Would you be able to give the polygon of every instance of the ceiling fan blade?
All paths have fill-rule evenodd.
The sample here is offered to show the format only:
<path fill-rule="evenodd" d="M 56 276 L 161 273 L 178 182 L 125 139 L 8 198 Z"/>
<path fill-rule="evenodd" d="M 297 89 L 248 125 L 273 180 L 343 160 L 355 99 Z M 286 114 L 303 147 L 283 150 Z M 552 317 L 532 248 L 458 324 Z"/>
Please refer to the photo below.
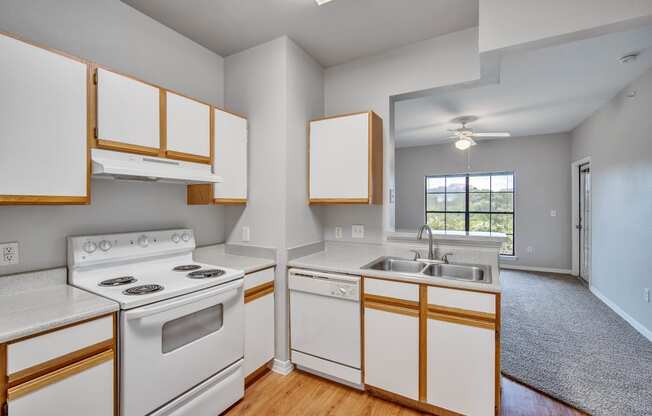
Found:
<path fill-rule="evenodd" d="M 472 133 L 471 136 L 476 137 L 509 137 L 512 135 L 508 132 L 498 132 L 492 133 L 488 132 L 485 132 L 481 133 Z"/>

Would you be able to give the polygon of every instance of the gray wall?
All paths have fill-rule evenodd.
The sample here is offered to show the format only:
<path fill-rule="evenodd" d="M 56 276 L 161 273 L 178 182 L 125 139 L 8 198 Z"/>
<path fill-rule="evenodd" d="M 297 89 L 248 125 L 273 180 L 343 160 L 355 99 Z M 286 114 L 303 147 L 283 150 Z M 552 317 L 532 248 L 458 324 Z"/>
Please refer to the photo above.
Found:
<path fill-rule="evenodd" d="M 394 189 L 394 142 L 390 130 L 390 96 L 473 80 L 480 77 L 480 64 L 478 52 L 478 37 L 477 27 L 406 45 L 375 56 L 366 57 L 326 69 L 324 89 L 326 115 L 373 110 L 384 120 L 384 202 L 382 206 L 323 206 L 321 217 L 325 239 L 334 239 L 334 226 L 343 226 L 343 240 L 351 240 L 351 224 L 365 224 L 365 241 L 382 241 L 384 231 L 393 231 L 395 226 L 394 204 L 389 202 L 389 188 Z"/>
<path fill-rule="evenodd" d="M 0 5 L 0 30 L 18 35 L 25 39 L 81 57 L 197 98 L 219 105 L 223 105 L 223 59 L 215 54 L 117 0 L 1 0 Z M 120 183 L 92 180 L 92 204 L 88 206 L 26 206 L 0 207 L 0 241 L 20 241 L 21 265 L 0 268 L 0 275 L 23 271 L 66 265 L 66 235 L 139 230 L 174 227 L 187 227 L 195 229 L 199 245 L 223 242 L 223 209 L 215 207 L 188 207 L 185 202 L 185 186 L 177 185 Z"/>
<path fill-rule="evenodd" d="M 402 231 L 413 231 L 424 222 L 424 177 L 429 175 L 472 172 L 515 171 L 515 254 L 519 259 L 508 263 L 524 266 L 554 268 L 568 270 L 571 265 L 571 228 L 570 134 L 550 135 L 522 137 L 498 140 L 483 141 L 471 149 L 471 169 L 467 168 L 466 153 L 458 150 L 451 144 L 400 148 L 396 150 L 397 228 Z M 557 217 L 550 217 L 550 210 L 557 210 Z M 527 246 L 533 247 L 533 254 L 527 253 Z"/>
<path fill-rule="evenodd" d="M 652 233 L 652 124 L 652 70 L 650 70 L 620 93 L 610 102 L 575 129 L 572 134 L 572 157 L 574 161 L 591 156 L 593 218 L 592 223 L 592 268 L 591 285 L 613 303 L 652 332 L 652 303 L 644 301 L 643 288 L 652 288 L 652 277 L 650 263 L 650 237 Z M 625 97 L 628 91 L 636 91 L 637 95 L 633 99 Z"/>

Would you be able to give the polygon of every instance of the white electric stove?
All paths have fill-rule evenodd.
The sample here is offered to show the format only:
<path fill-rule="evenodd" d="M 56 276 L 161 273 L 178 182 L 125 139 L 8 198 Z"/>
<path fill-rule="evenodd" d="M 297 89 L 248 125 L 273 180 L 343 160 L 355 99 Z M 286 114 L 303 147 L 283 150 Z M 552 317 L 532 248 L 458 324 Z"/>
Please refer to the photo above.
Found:
<path fill-rule="evenodd" d="M 121 308 L 119 320 L 119 364 L 120 406 L 122 416 L 213 416 L 220 413 L 244 395 L 244 378 L 242 366 L 244 351 L 244 304 L 243 271 L 195 262 L 192 258 L 195 242 L 192 229 L 68 237 L 69 284 L 118 302 Z"/>

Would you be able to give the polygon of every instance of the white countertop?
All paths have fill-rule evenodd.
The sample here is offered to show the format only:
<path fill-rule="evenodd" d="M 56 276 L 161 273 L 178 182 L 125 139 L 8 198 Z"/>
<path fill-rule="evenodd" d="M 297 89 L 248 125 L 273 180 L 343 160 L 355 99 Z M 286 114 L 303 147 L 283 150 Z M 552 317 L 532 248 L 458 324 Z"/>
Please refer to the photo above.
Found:
<path fill-rule="evenodd" d="M 421 277 L 402 273 L 363 269 L 361 268 L 376 259 L 383 256 L 393 256 L 410 258 L 415 254 L 409 251 L 416 248 L 423 252 L 423 245 L 415 246 L 403 244 L 376 244 L 354 243 L 343 243 L 327 242 L 325 250 L 311 255 L 295 259 L 288 262 L 289 267 L 329 272 L 385 278 L 416 283 L 425 283 L 433 285 L 474 290 L 496 293 L 501 291 L 500 280 L 494 278 L 491 283 L 479 283 L 435 277 Z"/>
<path fill-rule="evenodd" d="M 196 248 L 193 254 L 193 258 L 197 261 L 201 262 L 229 268 L 243 270 L 246 274 L 271 267 L 276 265 L 275 260 L 267 259 L 263 258 L 243 256 L 230 254 L 226 254 L 224 250 L 224 244 Z"/>
<path fill-rule="evenodd" d="M 35 334 L 54 328 L 113 312 L 118 310 L 118 304 L 112 301 L 66 284 L 66 268 L 61 268 L 48 271 L 0 277 L 0 343 Z"/>

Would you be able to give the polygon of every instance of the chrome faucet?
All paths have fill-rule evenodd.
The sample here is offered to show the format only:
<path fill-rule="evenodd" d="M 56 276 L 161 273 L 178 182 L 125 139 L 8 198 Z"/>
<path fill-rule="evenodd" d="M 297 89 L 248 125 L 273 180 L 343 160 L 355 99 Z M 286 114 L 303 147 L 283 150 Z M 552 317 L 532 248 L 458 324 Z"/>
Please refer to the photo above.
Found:
<path fill-rule="evenodd" d="M 417 236 L 417 240 L 421 240 L 423 236 L 423 233 L 424 229 L 428 231 L 429 239 L 428 259 L 430 260 L 434 260 L 435 259 L 435 255 L 433 247 L 433 238 L 432 231 L 429 225 L 425 224 L 419 229 Z"/>
<path fill-rule="evenodd" d="M 455 253 L 447 253 L 443 255 L 441 259 L 445 264 L 449 264 L 449 256 L 451 256 Z"/>

